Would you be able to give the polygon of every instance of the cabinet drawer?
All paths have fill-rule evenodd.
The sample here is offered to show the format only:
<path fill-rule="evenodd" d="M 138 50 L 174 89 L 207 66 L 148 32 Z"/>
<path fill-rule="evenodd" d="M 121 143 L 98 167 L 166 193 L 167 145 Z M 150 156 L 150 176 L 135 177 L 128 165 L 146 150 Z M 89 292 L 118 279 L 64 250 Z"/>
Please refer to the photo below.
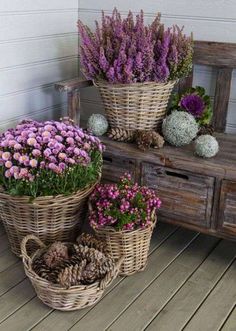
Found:
<path fill-rule="evenodd" d="M 185 171 L 162 167 L 154 164 L 146 163 L 142 163 L 142 184 L 143 184 L 152 188 L 157 189 L 159 197 L 162 201 L 162 206 L 160 210 L 160 215 L 166 219 L 175 220 L 179 223 L 187 223 L 197 225 L 204 227 L 210 227 L 211 214 L 213 201 L 214 178 L 205 176 L 197 175 Z"/>
<path fill-rule="evenodd" d="M 227 180 L 223 180 L 222 182 L 220 199 L 219 218 L 219 222 L 218 224 L 219 230 L 235 236 L 236 232 L 236 182 L 229 181 Z"/>
<path fill-rule="evenodd" d="M 122 158 L 112 156 L 112 155 L 105 153 L 104 152 L 103 158 L 102 179 L 103 182 L 111 183 L 112 182 L 117 182 L 122 175 L 126 172 L 129 172 L 132 176 L 134 180 L 135 178 L 135 169 L 136 161 L 133 159 L 121 157 Z"/>

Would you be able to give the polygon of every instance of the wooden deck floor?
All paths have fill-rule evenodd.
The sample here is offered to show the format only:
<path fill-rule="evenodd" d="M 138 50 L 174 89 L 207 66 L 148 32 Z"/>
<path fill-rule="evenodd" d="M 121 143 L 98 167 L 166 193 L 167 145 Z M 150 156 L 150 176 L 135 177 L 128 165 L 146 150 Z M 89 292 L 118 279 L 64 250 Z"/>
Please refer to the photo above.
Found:
<path fill-rule="evenodd" d="M 163 224 L 159 224 L 153 236 L 148 265 L 145 271 L 128 278 L 118 278 L 106 292 L 103 298 L 96 306 L 73 312 L 63 312 L 55 311 L 42 304 L 37 298 L 33 289 L 25 276 L 22 266 L 21 261 L 10 252 L 8 242 L 1 226 L 0 228 L 0 330 L 13 331 L 39 330 L 44 331 L 86 330 L 91 331 L 109 330 L 136 331 L 142 330 L 169 331 L 185 330 L 190 331 L 218 331 L 236 331 L 236 243 L 211 237 L 187 230 Z"/>

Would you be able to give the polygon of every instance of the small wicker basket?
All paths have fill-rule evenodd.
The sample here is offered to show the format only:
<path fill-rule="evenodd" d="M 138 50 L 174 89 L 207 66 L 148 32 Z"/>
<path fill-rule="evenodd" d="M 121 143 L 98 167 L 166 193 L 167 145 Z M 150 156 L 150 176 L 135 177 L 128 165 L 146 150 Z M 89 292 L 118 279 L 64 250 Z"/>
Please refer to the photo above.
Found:
<path fill-rule="evenodd" d="M 167 106 L 172 91 L 176 81 L 171 81 L 167 83 L 157 83 L 153 82 L 125 84 L 116 84 L 112 85 L 102 81 L 98 81 L 93 84 L 98 87 L 102 98 L 107 118 L 111 127 L 117 127 L 128 130 L 132 129 L 139 130 L 160 130 L 162 122 L 166 115 Z"/>
<path fill-rule="evenodd" d="M 34 234 L 47 244 L 56 241 L 54 240 L 67 241 L 73 241 L 78 234 L 87 211 L 87 198 L 93 190 L 100 178 L 100 175 L 98 181 L 92 185 L 88 186 L 69 196 L 60 195 L 53 197 L 54 196 L 37 197 L 30 203 L 30 197 L 26 196 L 19 197 L 0 192 L 0 216 L 6 230 L 10 244 L 12 252 L 18 256 L 20 255 L 20 244 L 23 238 L 29 234 Z"/>
<path fill-rule="evenodd" d="M 63 288 L 56 284 L 52 284 L 43 278 L 38 276 L 32 269 L 32 264 L 35 258 L 45 252 L 47 246 L 39 239 L 33 235 L 28 235 L 22 240 L 21 247 L 21 254 L 26 275 L 28 276 L 40 300 L 45 304 L 55 309 L 63 311 L 69 311 L 81 309 L 95 304 L 101 297 L 106 287 L 115 279 L 118 274 L 120 266 L 122 262 L 122 256 L 117 262 L 114 269 L 110 272 L 101 280 L 89 285 L 83 285 L 73 286 L 69 288 Z M 27 252 L 27 244 L 30 240 L 37 244 L 39 247 L 34 254 L 30 257 Z"/>
<path fill-rule="evenodd" d="M 101 240 L 105 242 L 107 246 L 108 251 L 113 258 L 113 259 L 117 259 L 123 255 L 123 262 L 120 267 L 120 271 L 119 274 L 125 276 L 130 276 L 138 271 L 142 271 L 146 268 L 148 254 L 149 250 L 152 233 L 156 223 L 156 215 L 154 221 L 151 225 L 146 228 L 142 229 L 140 228 L 136 230 L 132 231 L 117 231 L 112 227 L 105 227 L 101 229 L 95 229 L 96 236 Z"/>

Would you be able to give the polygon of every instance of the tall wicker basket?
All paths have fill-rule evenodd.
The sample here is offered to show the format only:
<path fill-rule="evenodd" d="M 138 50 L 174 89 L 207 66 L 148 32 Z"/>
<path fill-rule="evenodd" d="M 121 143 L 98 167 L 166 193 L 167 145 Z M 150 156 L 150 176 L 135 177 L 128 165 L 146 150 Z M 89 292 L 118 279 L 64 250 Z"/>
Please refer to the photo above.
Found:
<path fill-rule="evenodd" d="M 29 278 L 40 300 L 41 300 L 47 305 L 55 309 L 65 311 L 71 311 L 88 307 L 99 301 L 105 289 L 116 277 L 118 273 L 120 265 L 122 262 L 122 257 L 118 260 L 116 262 L 114 269 L 107 273 L 104 278 L 90 285 L 82 285 L 72 286 L 69 288 L 63 288 L 57 284 L 53 284 L 36 274 L 33 269 L 32 266 L 34 259 L 44 253 L 47 247 L 42 241 L 33 235 L 28 235 L 23 240 L 21 244 L 21 254 L 23 261 L 25 272 Z M 30 256 L 27 250 L 27 243 L 32 240 L 40 247 Z"/>
<path fill-rule="evenodd" d="M 114 259 L 119 259 L 122 255 L 123 259 L 123 262 L 120 267 L 120 275 L 129 276 L 137 272 L 145 269 L 147 263 L 147 259 L 149 250 L 151 237 L 156 223 L 156 216 L 154 222 L 146 228 L 142 229 L 141 228 L 133 231 L 117 231 L 111 227 L 105 227 L 101 229 L 96 229 L 95 232 L 98 238 L 106 243 L 108 251 Z"/>
<path fill-rule="evenodd" d="M 69 196 L 60 195 L 53 197 L 52 196 L 38 197 L 31 202 L 29 197 L 25 196 L 19 197 L 0 192 L 0 216 L 6 230 L 10 244 L 12 252 L 18 256 L 20 255 L 20 244 L 23 238 L 28 234 L 34 234 L 41 239 L 44 243 L 48 244 L 56 240 L 65 241 L 73 241 L 78 234 L 85 216 L 87 209 L 87 198 L 93 190 L 95 186 L 100 179 L 100 176 L 98 181 L 92 185 L 86 187 Z"/>
<path fill-rule="evenodd" d="M 139 130 L 151 130 L 155 129 L 160 130 L 162 122 L 166 114 L 167 105 L 172 91 L 176 81 L 171 81 L 167 83 L 157 83 L 153 82 L 125 84 L 109 84 L 105 82 L 99 81 L 94 83 L 99 89 L 103 102 L 107 118 L 110 126 L 113 127 L 117 127 L 128 130 L 132 129 Z"/>

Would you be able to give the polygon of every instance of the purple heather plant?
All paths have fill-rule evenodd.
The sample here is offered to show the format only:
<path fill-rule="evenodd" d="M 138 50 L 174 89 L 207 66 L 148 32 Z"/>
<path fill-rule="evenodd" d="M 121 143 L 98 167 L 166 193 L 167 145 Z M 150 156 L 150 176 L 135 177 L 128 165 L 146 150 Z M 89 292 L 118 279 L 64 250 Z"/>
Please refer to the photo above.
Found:
<path fill-rule="evenodd" d="M 154 215 L 159 207 L 160 209 L 161 202 L 155 191 L 146 187 L 139 186 L 137 183 L 133 183 L 131 179 L 131 175 L 126 173 L 122 176 L 117 184 L 98 184 L 90 197 L 90 202 L 92 207 L 89 216 L 90 225 L 94 228 L 102 228 L 107 226 L 111 226 L 118 230 L 126 230 L 131 231 L 140 228 L 145 228 L 151 224 L 154 220 Z"/>
<path fill-rule="evenodd" d="M 0 135 L 0 184 L 4 191 L 12 195 L 25 195 L 33 197 L 62 194 L 69 194 L 78 190 L 91 183 L 95 182 L 101 169 L 103 146 L 98 138 L 90 135 L 68 120 L 64 122 L 54 121 L 39 122 L 31 120 L 25 120 L 20 123 L 14 128 L 8 130 Z"/>
<path fill-rule="evenodd" d="M 187 76 L 192 67 L 193 43 L 192 36 L 188 37 L 183 32 L 183 28 L 181 29 L 176 25 L 171 28 L 165 29 L 160 20 L 159 14 L 150 25 L 145 25 L 143 10 L 134 18 L 131 10 L 126 18 L 122 18 L 116 7 L 111 16 L 106 15 L 102 11 L 102 20 L 100 25 L 96 20 L 96 30 L 93 32 L 79 20 L 78 25 L 81 41 L 80 49 L 82 68 L 85 75 L 88 79 L 100 80 L 104 80 L 112 84 L 122 83 L 151 82 L 165 82 Z"/>

